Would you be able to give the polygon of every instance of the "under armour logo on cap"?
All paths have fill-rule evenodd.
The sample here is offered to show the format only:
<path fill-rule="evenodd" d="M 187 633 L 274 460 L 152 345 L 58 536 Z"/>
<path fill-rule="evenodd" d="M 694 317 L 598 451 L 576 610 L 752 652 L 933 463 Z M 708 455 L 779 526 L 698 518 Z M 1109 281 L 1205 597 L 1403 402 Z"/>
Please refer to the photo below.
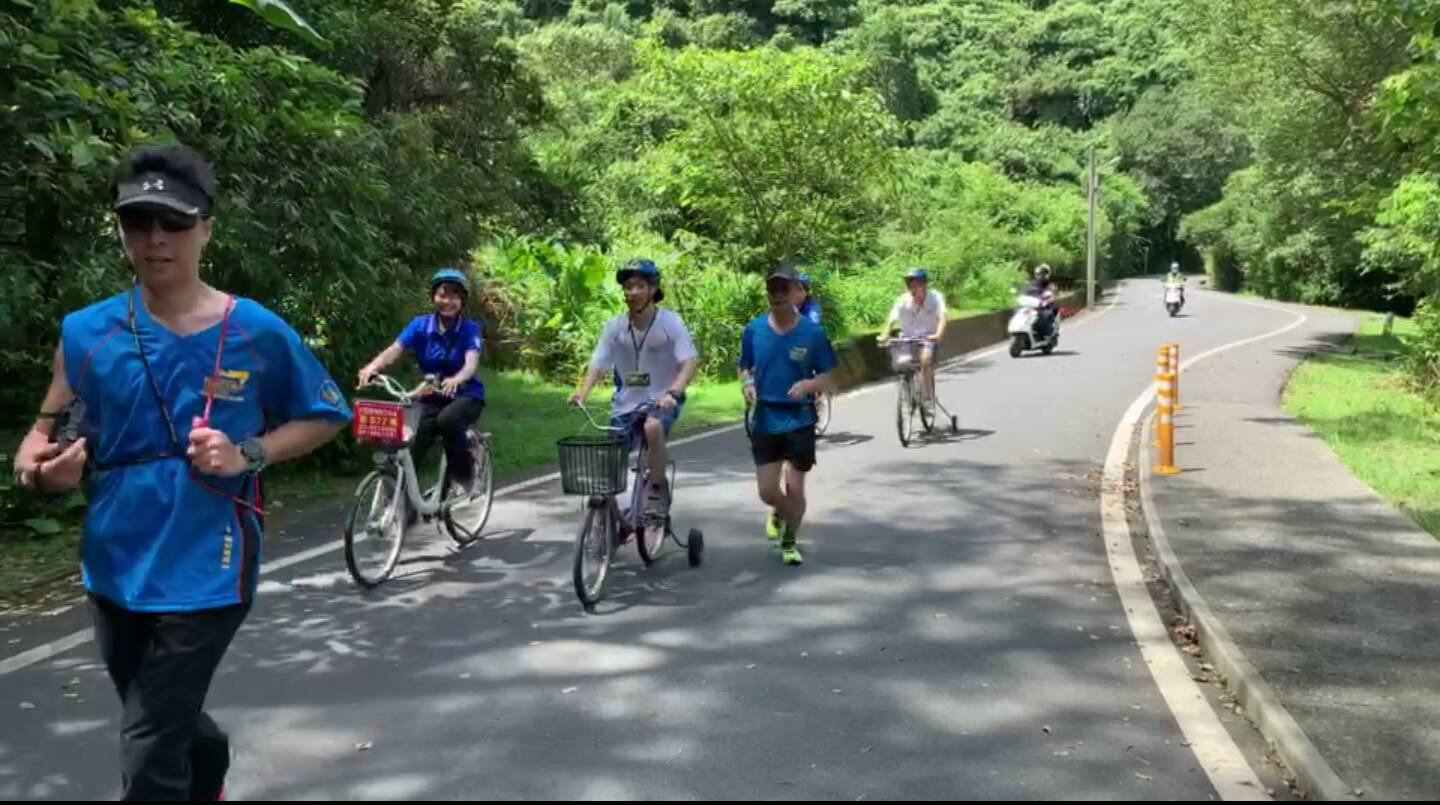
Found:
<path fill-rule="evenodd" d="M 144 175 L 120 181 L 113 189 L 116 209 L 135 204 L 167 207 L 186 215 L 208 215 L 212 203 L 207 193 L 182 176 L 163 174 L 154 170 Z"/>

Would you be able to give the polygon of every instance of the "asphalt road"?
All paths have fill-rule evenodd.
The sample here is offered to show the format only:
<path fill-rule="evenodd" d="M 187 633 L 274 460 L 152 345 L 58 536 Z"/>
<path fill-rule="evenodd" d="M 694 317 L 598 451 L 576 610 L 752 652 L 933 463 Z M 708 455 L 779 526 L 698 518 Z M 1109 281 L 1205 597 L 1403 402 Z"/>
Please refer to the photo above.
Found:
<path fill-rule="evenodd" d="M 570 563 L 580 507 L 548 481 L 497 498 L 488 539 L 462 552 L 432 530 L 417 531 L 397 579 L 367 594 L 352 586 L 337 549 L 267 574 L 260 600 L 218 674 L 208 707 L 234 739 L 237 755 L 228 789 L 232 799 L 890 799 L 895 798 L 1208 799 L 1215 793 L 1144 665 L 1114 591 L 1102 541 L 1097 485 L 1107 448 L 1125 407 L 1149 384 L 1158 343 L 1178 340 L 1190 354 L 1274 328 L 1274 314 L 1194 292 L 1181 318 L 1165 316 L 1158 282 L 1138 281 L 1068 326 L 1056 354 L 1013 359 L 998 351 L 945 367 L 938 391 L 961 428 L 902 448 L 895 435 L 893 385 L 879 385 L 840 399 L 810 487 L 803 568 L 784 567 L 766 541 L 743 430 L 709 435 L 679 447 L 677 520 L 706 533 L 706 563 L 691 570 L 678 550 L 648 571 L 627 547 L 596 615 L 583 614 L 570 587 Z M 0 798 L 113 799 L 118 789 L 117 704 L 90 642 L 0 676 Z M 86 626 L 79 609 L 0 635 L 0 658 Z M 323 544 L 339 537 L 333 516 L 276 548 L 277 555 Z"/>

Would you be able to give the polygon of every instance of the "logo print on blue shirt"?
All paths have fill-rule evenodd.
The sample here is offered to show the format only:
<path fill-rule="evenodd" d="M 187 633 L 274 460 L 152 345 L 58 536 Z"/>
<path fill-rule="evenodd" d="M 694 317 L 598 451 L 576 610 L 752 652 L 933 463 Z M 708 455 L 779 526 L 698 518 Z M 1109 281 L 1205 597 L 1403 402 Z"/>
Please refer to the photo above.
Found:
<path fill-rule="evenodd" d="M 244 401 L 244 389 L 250 377 L 250 372 L 243 370 L 221 370 L 217 376 L 206 378 L 204 382 L 205 392 L 217 399 L 238 402 Z"/>

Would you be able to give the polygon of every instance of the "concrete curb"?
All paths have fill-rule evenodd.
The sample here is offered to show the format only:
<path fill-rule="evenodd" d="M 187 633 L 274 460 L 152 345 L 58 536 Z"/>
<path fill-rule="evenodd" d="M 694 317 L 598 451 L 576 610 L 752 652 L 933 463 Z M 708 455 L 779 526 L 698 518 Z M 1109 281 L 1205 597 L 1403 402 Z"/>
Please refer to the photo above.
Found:
<path fill-rule="evenodd" d="M 1231 636 L 1188 577 L 1169 541 L 1158 515 L 1152 492 L 1153 476 L 1145 447 L 1153 434 L 1154 418 L 1149 416 L 1138 450 L 1140 496 L 1146 524 L 1162 570 L 1179 608 L 1197 629 L 1199 642 L 1227 688 L 1242 705 L 1265 739 L 1270 742 L 1281 759 L 1295 775 L 1298 788 L 1313 799 L 1332 801 L 1358 801 L 1362 799 L 1341 779 Z"/>

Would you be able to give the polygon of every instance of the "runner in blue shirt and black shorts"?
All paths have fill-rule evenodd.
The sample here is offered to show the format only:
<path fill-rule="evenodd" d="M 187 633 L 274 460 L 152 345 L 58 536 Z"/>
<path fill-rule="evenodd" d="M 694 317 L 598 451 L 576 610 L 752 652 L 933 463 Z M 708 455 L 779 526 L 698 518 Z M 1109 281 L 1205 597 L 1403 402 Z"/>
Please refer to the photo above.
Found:
<path fill-rule="evenodd" d="M 798 534 L 805 511 L 805 476 L 816 464 L 815 399 L 826 391 L 830 372 L 838 363 L 833 348 L 820 325 L 798 313 L 791 292 L 799 277 L 789 266 L 775 269 L 766 280 L 771 310 L 751 321 L 743 332 L 739 365 L 746 401 L 753 405 L 752 452 L 756 465 L 760 497 L 772 509 L 771 518 L 779 520 L 782 562 L 798 566 L 803 560 L 798 548 Z"/>

